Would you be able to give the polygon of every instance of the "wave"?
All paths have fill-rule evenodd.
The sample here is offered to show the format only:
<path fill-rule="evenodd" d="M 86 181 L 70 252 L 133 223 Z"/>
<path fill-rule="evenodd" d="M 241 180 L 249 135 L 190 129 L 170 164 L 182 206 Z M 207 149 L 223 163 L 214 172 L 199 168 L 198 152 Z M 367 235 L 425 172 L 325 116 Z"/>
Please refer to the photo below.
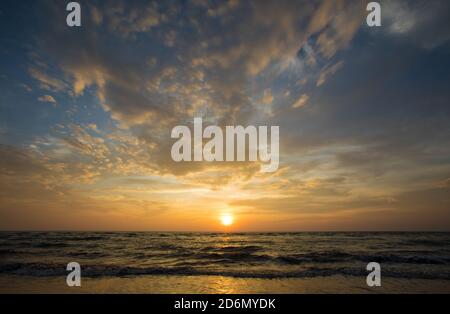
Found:
<path fill-rule="evenodd" d="M 109 256 L 109 255 L 103 252 L 65 252 L 65 255 L 68 256 L 73 257 L 92 258 L 98 258 L 105 257 Z"/>
<path fill-rule="evenodd" d="M 245 246 L 233 246 L 213 247 L 209 246 L 201 249 L 201 251 L 206 252 L 214 252 L 235 253 L 251 253 L 263 250 L 265 248 L 258 246 L 252 245 L 249 245 Z"/>
<path fill-rule="evenodd" d="M 70 245 L 71 244 L 60 242 L 39 242 L 37 243 L 32 243 L 30 246 L 37 248 L 56 248 L 69 247 Z"/>
<path fill-rule="evenodd" d="M 235 247 L 228 247 L 200 250 L 200 252 L 190 251 L 183 251 L 171 252 L 167 254 L 158 254 L 153 256 L 171 258 L 178 258 L 186 260 L 205 261 L 228 263 L 269 263 L 294 265 L 311 264 L 334 263 L 344 262 L 348 263 L 353 262 L 376 262 L 390 264 L 413 264 L 422 265 L 426 264 L 435 265 L 446 265 L 450 263 L 450 257 L 446 256 L 430 256 L 406 255 L 384 254 L 368 254 L 350 253 L 338 251 L 305 253 L 285 255 L 275 255 L 263 254 L 259 251 L 263 250 L 257 247 L 250 246 L 241 248 Z M 153 257 L 150 254 L 145 257 Z"/>
<path fill-rule="evenodd" d="M 406 241 L 408 244 L 415 245 L 431 246 L 440 247 L 448 247 L 450 244 L 450 239 L 439 239 L 441 240 L 435 239 L 410 239 Z"/>
<path fill-rule="evenodd" d="M 363 254 L 340 252 L 322 252 L 318 253 L 301 254 L 287 255 L 283 255 L 276 258 L 283 263 L 291 264 L 314 263 L 322 263 L 345 262 L 355 261 L 368 262 L 390 263 L 409 264 L 422 264 L 445 265 L 450 262 L 450 257 L 438 256 L 399 255 L 391 254 Z"/>
<path fill-rule="evenodd" d="M 133 232 L 99 233 L 55 232 L 51 233 L 18 233 L 10 234 L 0 233 L 0 273 L 30 276 L 61 276 L 66 275 L 65 265 L 56 264 L 68 259 L 91 265 L 82 266 L 82 275 L 88 276 L 179 275 L 210 275 L 240 277 L 273 278 L 342 275 L 367 275 L 365 265 L 370 262 L 378 262 L 382 264 L 384 276 L 408 278 L 431 278 L 448 279 L 450 272 L 450 252 L 448 248 L 450 234 L 354 233 L 261 233 L 249 234 L 195 233 L 166 233 L 162 232 L 138 233 Z"/>
<path fill-rule="evenodd" d="M 374 262 L 393 265 L 397 264 L 420 265 L 450 265 L 450 256 L 401 254 L 368 254 L 350 253 L 337 251 L 327 252 L 317 252 L 293 254 L 264 254 L 261 248 L 255 246 L 239 247 L 206 248 L 198 250 L 189 250 L 174 246 L 162 246 L 144 250 L 139 250 L 117 249 L 113 251 L 93 249 L 87 250 L 73 250 L 67 249 L 50 253 L 50 256 L 65 257 L 63 256 L 100 259 L 105 260 L 108 258 L 118 257 L 126 259 L 131 257 L 136 261 L 158 260 L 163 261 L 168 259 L 181 265 L 184 263 L 194 264 L 240 264 L 252 266 L 269 264 L 280 265 L 287 265 L 324 264 L 343 263 L 347 264 L 359 262 L 369 263 Z M 5 257 L 12 256 L 19 254 L 32 254 L 21 250 L 9 249 L 0 249 L 0 255 Z M 56 244 L 50 244 L 46 243 L 35 247 L 44 248 L 62 248 L 66 247 Z M 34 252 L 33 254 L 42 256 L 48 253 L 42 252 Z M 126 263 L 125 259 L 122 263 Z"/>
<path fill-rule="evenodd" d="M 252 271 L 232 270 L 201 269 L 187 266 L 175 267 L 123 267 L 115 265 L 87 265 L 82 267 L 82 276 L 91 278 L 106 277 L 140 276 L 145 275 L 169 275 L 192 276 L 221 276 L 241 278 L 260 278 L 264 279 L 293 278 L 323 277 L 340 275 L 347 276 L 366 276 L 367 272 L 359 268 L 319 268 L 315 267 L 292 271 L 274 271 L 264 270 L 256 272 Z M 42 277 L 67 276 L 67 272 L 64 265 L 33 263 L 12 263 L 0 265 L 0 274 Z M 450 280 L 450 273 L 431 273 L 411 271 L 383 270 L 383 277 L 414 279 L 431 279 Z"/>
<path fill-rule="evenodd" d="M 12 255 L 22 253 L 18 251 L 17 250 L 9 249 L 8 249 L 0 249 L 0 256 L 7 255 Z"/>

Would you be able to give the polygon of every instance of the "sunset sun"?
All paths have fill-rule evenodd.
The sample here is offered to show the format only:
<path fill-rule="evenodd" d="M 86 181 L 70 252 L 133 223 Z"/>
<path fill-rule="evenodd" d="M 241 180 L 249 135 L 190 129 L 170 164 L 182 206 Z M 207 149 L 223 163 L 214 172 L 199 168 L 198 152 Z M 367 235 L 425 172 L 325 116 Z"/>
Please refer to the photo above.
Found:
<path fill-rule="evenodd" d="M 222 215 L 220 219 L 221 219 L 221 221 L 222 225 L 227 226 L 229 226 L 233 224 L 234 219 L 232 215 L 230 214 L 226 214 Z"/>

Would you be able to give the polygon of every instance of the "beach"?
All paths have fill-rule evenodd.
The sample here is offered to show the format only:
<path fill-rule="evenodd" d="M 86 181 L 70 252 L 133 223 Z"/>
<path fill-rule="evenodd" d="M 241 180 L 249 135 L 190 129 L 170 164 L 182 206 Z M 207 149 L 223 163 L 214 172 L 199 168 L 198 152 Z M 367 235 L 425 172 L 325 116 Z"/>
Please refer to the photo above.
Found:
<path fill-rule="evenodd" d="M 366 232 L 336 233 L 243 233 L 236 234 L 214 233 L 196 233 L 114 232 L 110 233 L 92 232 L 2 232 L 0 238 L 0 293 L 195 293 L 202 294 L 217 293 L 222 294 L 247 293 L 450 293 L 450 233 L 370 233 Z M 370 262 L 378 262 L 381 266 L 381 287 L 368 287 L 366 283 L 366 265 Z M 66 283 L 66 265 L 70 262 L 78 262 L 81 268 L 81 287 L 68 287 Z"/>
<path fill-rule="evenodd" d="M 49 294 L 62 293 L 66 294 L 105 293 L 141 293 L 166 294 L 293 294 L 312 293 L 316 294 L 327 293 L 354 293 L 358 294 L 373 293 L 450 293 L 450 285 L 448 281 L 442 280 L 416 280 L 384 278 L 381 287 L 368 287 L 364 278 L 338 276 L 307 278 L 259 279 L 237 278 L 218 276 L 163 276 L 149 275 L 140 277 L 124 277 L 90 278 L 82 279 L 82 287 L 68 287 L 65 282 L 65 277 L 56 278 L 52 277 L 40 277 L 0 276 L 0 293 L 38 293 Z"/>

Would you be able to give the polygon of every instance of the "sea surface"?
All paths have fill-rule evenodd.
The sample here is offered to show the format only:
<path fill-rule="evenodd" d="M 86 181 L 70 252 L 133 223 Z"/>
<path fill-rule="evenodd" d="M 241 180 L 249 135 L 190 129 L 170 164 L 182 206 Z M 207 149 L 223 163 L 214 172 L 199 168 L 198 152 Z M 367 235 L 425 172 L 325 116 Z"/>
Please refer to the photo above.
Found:
<path fill-rule="evenodd" d="M 367 276 L 366 265 L 370 262 L 377 262 L 381 264 L 383 278 L 426 279 L 450 281 L 450 233 L 369 233 L 365 232 L 311 233 L 181 233 L 143 232 L 0 232 L 0 275 L 48 277 L 67 275 L 66 266 L 69 262 L 78 262 L 82 269 L 82 276 L 95 278 L 105 277 L 157 275 L 176 276 L 220 276 L 240 278 L 307 278 L 339 275 L 350 276 Z"/>

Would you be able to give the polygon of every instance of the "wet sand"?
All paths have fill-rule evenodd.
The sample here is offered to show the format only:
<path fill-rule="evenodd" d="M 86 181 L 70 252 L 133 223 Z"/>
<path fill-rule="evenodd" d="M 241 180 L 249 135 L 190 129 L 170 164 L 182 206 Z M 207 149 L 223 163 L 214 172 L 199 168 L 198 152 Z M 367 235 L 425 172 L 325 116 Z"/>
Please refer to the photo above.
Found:
<path fill-rule="evenodd" d="M 162 276 L 149 275 L 136 277 L 118 277 L 82 278 L 82 287 L 67 287 L 64 277 L 37 277 L 15 276 L 0 276 L 0 293 L 44 293 L 48 294 L 59 293 L 154 293 L 185 294 L 189 293 L 196 294 L 234 294 L 241 293 L 245 294 L 268 293 L 282 294 L 287 293 L 450 293 L 450 281 L 442 280 L 406 279 L 383 278 L 381 287 L 370 288 L 366 285 L 365 278 L 349 276 L 337 276 L 305 278 L 267 279 L 239 278 L 216 276 Z"/>

